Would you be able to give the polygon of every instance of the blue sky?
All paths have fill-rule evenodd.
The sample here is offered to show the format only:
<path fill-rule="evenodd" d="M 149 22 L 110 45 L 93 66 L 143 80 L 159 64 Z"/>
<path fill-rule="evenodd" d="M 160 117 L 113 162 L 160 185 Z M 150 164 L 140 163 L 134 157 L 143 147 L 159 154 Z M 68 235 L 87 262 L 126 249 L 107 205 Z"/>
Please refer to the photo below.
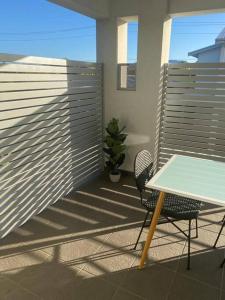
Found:
<path fill-rule="evenodd" d="M 1 0 L 1 7 L 0 30 L 0 53 L 10 53 L 54 57 L 61 57 L 79 60 L 96 60 L 96 24 L 95 20 L 43 0 Z"/>
<path fill-rule="evenodd" d="M 95 20 L 92 19 L 43 0 L 3 0 L 1 4 L 0 33 L 0 52 L 7 53 L 56 57 L 61 57 L 79 60 L 95 61 L 96 57 L 96 45 L 95 34 L 96 36 Z M 173 28 L 172 32 L 170 58 L 173 59 L 183 59 L 191 61 L 194 59 L 187 56 L 188 52 L 214 43 L 215 38 L 225 26 L 225 13 L 221 14 L 214 14 L 181 18 L 177 18 L 173 20 Z M 129 62 L 134 62 L 136 58 L 137 34 L 137 24 L 132 23 L 129 27 L 129 34 L 128 38 L 129 46 L 129 52 L 128 54 Z"/>
<path fill-rule="evenodd" d="M 178 59 L 192 61 L 195 59 L 192 57 L 188 57 L 187 53 L 194 50 L 208 46 L 214 43 L 217 36 L 222 30 L 225 26 L 225 13 L 219 13 L 215 14 L 211 14 L 187 17 L 181 17 L 173 19 L 171 40 L 170 55 L 170 59 Z"/>

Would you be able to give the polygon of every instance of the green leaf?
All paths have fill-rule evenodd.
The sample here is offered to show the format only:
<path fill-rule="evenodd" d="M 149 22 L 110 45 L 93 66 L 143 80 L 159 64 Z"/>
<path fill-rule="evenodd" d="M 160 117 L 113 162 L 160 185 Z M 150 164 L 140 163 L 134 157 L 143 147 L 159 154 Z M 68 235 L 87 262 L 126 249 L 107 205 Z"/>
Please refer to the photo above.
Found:
<path fill-rule="evenodd" d="M 104 147 L 103 150 L 107 157 L 106 165 L 108 169 L 113 170 L 115 170 L 120 167 L 123 162 L 124 163 L 126 146 L 123 144 L 127 136 L 128 135 L 122 132 L 125 130 L 125 126 L 121 128 L 120 128 L 119 124 L 119 120 L 115 118 L 112 118 L 105 129 L 107 133 L 106 138 L 105 136 L 104 143 L 105 143 L 107 147 Z"/>

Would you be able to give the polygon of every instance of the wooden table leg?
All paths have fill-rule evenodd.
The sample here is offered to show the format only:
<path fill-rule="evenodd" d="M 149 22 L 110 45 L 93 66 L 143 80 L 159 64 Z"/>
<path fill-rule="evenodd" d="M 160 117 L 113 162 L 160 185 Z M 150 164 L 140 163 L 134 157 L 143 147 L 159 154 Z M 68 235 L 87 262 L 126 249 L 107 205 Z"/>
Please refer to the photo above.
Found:
<path fill-rule="evenodd" d="M 143 252 L 141 258 L 139 268 L 142 269 L 144 265 L 146 257 L 148 253 L 148 250 L 150 246 L 158 221 L 158 220 L 160 216 L 161 210 L 163 206 L 164 202 L 165 194 L 164 192 L 160 192 L 160 194 L 157 203 L 152 219 L 149 229 Z"/>

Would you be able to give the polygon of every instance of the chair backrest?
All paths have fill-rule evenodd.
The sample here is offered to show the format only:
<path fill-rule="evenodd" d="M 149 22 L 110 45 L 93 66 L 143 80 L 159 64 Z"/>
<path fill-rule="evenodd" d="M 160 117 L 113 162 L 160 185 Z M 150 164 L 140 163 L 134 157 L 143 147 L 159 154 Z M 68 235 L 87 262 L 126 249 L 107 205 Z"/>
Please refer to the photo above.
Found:
<path fill-rule="evenodd" d="M 140 193 L 141 193 L 145 190 L 145 186 L 146 184 L 150 179 L 153 175 L 153 162 L 152 157 L 149 151 L 145 150 L 140 150 L 142 151 L 138 152 L 135 158 L 134 165 L 134 174 L 137 187 Z"/>

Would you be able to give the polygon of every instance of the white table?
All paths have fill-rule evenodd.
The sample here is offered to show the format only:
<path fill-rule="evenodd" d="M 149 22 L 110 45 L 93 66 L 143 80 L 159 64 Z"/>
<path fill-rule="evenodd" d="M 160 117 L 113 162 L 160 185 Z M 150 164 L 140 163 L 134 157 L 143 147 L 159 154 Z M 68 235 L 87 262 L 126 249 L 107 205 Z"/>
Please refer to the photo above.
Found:
<path fill-rule="evenodd" d="M 185 156 L 176 155 L 171 158 L 151 180 L 145 185 L 149 188 L 160 191 L 159 198 L 157 202 L 156 208 L 152 218 L 144 249 L 142 253 L 140 264 L 140 268 L 143 267 L 156 227 L 164 201 L 165 194 L 169 193 L 177 195 L 218 205 L 225 206 L 225 163 L 204 159 L 196 158 Z"/>

